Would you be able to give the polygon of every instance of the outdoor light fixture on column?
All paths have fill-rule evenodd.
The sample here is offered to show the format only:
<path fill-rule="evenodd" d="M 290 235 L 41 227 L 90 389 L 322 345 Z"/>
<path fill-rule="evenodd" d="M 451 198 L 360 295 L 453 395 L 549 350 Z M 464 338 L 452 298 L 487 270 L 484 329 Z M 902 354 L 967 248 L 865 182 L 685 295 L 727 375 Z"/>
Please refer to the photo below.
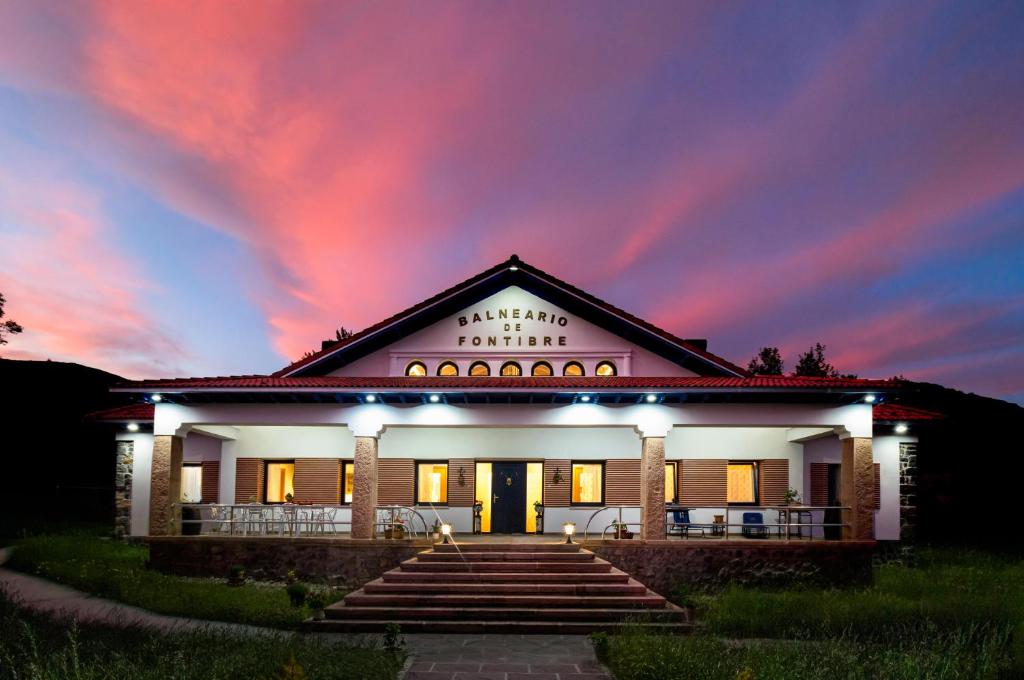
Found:
<path fill-rule="evenodd" d="M 442 544 L 451 544 L 451 537 L 450 539 L 452 525 L 444 522 L 441 526 L 441 532 L 443 537 Z"/>
<path fill-rule="evenodd" d="M 563 530 L 566 537 L 565 544 L 573 544 L 573 536 L 575 532 L 576 526 L 574 522 L 568 522 L 563 524 Z"/>

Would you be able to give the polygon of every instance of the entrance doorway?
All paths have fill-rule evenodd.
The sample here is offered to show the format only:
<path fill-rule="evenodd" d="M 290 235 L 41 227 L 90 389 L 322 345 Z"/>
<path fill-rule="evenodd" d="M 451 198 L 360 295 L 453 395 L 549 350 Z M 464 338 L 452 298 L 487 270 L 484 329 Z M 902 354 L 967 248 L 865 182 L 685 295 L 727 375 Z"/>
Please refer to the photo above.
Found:
<path fill-rule="evenodd" d="M 507 534 L 514 533 L 524 533 L 526 529 L 526 464 L 514 462 L 494 462 L 492 466 L 492 505 L 491 532 Z"/>
<path fill-rule="evenodd" d="M 476 466 L 476 499 L 481 505 L 481 529 L 483 533 L 509 534 L 534 533 L 539 526 L 534 504 L 543 502 L 543 462 L 509 461 L 491 461 L 477 461 Z"/>

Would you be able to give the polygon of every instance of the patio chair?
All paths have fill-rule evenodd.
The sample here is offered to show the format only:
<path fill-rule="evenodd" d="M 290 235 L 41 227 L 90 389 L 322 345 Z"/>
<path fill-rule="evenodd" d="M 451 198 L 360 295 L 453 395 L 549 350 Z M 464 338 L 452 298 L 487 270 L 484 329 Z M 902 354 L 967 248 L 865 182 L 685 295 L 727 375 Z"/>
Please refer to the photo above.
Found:
<path fill-rule="evenodd" d="M 323 509 L 323 522 L 321 525 L 321 533 L 335 534 L 337 530 L 336 528 L 335 521 L 338 510 L 336 507 L 331 507 Z"/>
<path fill-rule="evenodd" d="M 763 513 L 759 512 L 744 512 L 742 516 L 742 525 L 741 534 L 746 538 L 768 538 L 768 527 L 764 524 Z"/>
<path fill-rule="evenodd" d="M 669 525 L 668 530 L 668 535 L 678 535 L 684 537 L 689 537 L 690 532 L 699 532 L 702 537 L 705 535 L 705 528 L 701 525 L 693 524 L 690 520 L 689 509 L 672 510 L 672 521 Z"/>

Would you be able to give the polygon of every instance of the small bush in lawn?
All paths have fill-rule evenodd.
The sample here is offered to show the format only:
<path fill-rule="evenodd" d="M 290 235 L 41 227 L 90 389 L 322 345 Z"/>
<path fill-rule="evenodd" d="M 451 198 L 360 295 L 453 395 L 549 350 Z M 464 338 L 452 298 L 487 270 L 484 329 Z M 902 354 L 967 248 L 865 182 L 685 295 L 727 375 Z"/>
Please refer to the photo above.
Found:
<path fill-rule="evenodd" d="M 245 567 L 242 565 L 233 565 L 229 568 L 228 585 L 235 586 L 245 585 L 246 577 Z"/>
<path fill-rule="evenodd" d="M 607 632 L 594 632 L 590 634 L 590 640 L 595 652 L 596 659 L 603 661 L 607 658 L 609 649 L 609 638 Z"/>
<path fill-rule="evenodd" d="M 385 627 L 383 634 L 383 641 L 384 649 L 393 652 L 401 651 L 404 647 L 404 640 L 399 623 L 389 622 Z"/>
<path fill-rule="evenodd" d="M 304 583 L 298 582 L 293 582 L 286 587 L 286 591 L 293 607 L 300 607 L 306 602 L 309 592 L 309 588 Z"/>

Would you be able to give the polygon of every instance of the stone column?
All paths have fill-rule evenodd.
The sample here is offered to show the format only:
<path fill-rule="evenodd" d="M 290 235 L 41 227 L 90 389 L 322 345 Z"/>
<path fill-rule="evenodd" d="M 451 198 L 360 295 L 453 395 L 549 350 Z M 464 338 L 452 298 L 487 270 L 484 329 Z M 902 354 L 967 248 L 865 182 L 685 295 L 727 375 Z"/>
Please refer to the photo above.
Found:
<path fill-rule="evenodd" d="M 645 540 L 664 540 L 666 536 L 665 493 L 665 437 L 643 437 L 641 453 L 641 523 L 640 539 Z"/>
<path fill-rule="evenodd" d="M 125 539 L 131 535 L 131 509 L 134 441 L 116 441 L 115 493 L 115 520 L 114 533 L 116 538 Z"/>
<path fill-rule="evenodd" d="M 375 538 L 375 528 L 378 484 L 378 438 L 370 436 L 355 436 L 353 485 L 353 499 L 351 505 L 351 538 L 370 539 Z"/>
<path fill-rule="evenodd" d="M 153 536 L 175 535 L 180 534 L 180 510 L 181 480 L 183 456 L 183 438 L 169 435 L 154 435 L 153 442 L 150 494 L 150 511 L 149 534 Z"/>
<path fill-rule="evenodd" d="M 842 441 L 841 484 L 841 504 L 852 509 L 843 511 L 844 523 L 850 525 L 843 528 L 843 539 L 848 540 L 874 540 L 874 482 L 872 448 L 872 438 L 851 437 Z"/>

